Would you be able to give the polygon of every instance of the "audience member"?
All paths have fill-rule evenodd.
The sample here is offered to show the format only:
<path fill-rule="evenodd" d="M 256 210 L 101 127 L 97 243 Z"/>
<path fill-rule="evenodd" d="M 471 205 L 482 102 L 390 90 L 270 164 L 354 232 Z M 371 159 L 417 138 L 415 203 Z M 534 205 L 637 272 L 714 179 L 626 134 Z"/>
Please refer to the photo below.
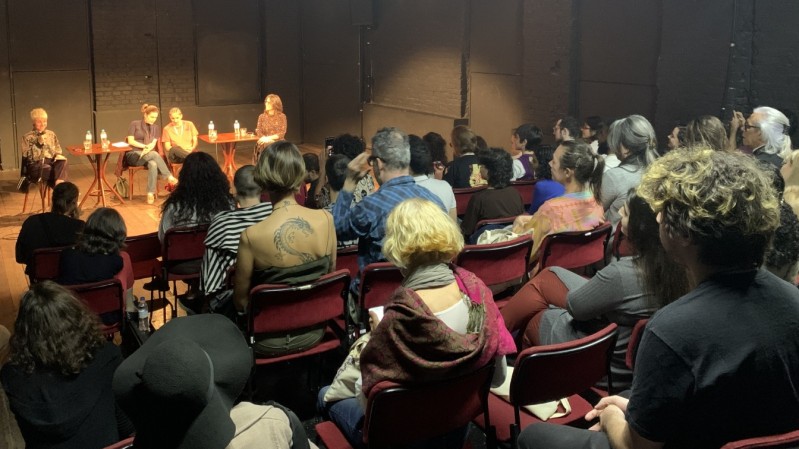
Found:
<path fill-rule="evenodd" d="M 213 217 L 220 212 L 232 210 L 235 206 L 234 197 L 229 193 L 230 185 L 228 179 L 212 156 L 202 152 L 194 152 L 187 156 L 179 175 L 179 183 L 176 188 L 167 198 L 162 205 L 162 214 L 158 231 L 159 240 L 163 241 L 166 231 L 175 227 L 184 227 L 210 223 Z"/>
<path fill-rule="evenodd" d="M 315 195 L 313 194 L 319 186 L 322 172 L 320 169 L 320 157 L 313 153 L 305 153 L 302 156 L 306 171 L 306 176 L 300 190 L 298 202 L 306 207 L 316 209 L 318 208 L 316 204 Z"/>
<path fill-rule="evenodd" d="M 420 198 L 412 198 L 401 202 L 388 214 L 383 250 L 387 259 L 402 269 L 405 276 L 402 286 L 395 291 L 388 302 L 381 321 L 376 313 L 371 313 L 374 330 L 360 357 L 362 387 L 358 397 L 329 402 L 324 400 L 328 387 L 319 392 L 319 404 L 324 414 L 336 423 L 354 447 L 363 447 L 364 399 L 378 382 L 385 380 L 401 383 L 441 380 L 481 368 L 492 360 L 497 360 L 493 384 L 498 386 L 504 380 L 506 367 L 504 356 L 515 351 L 512 338 L 505 328 L 490 291 L 481 280 L 468 271 L 448 264 L 463 248 L 463 239 L 457 226 L 441 209 L 440 205 Z M 468 427 L 428 443 L 425 447 L 462 447 Z"/>
<path fill-rule="evenodd" d="M 581 138 L 590 144 L 592 149 L 596 154 L 607 155 L 610 153 L 607 141 L 608 126 L 602 118 L 598 116 L 591 116 L 586 117 L 585 121 L 581 128 Z"/>
<path fill-rule="evenodd" d="M 263 113 L 259 115 L 255 131 L 257 137 L 259 137 L 253 155 L 253 165 L 257 166 L 259 157 L 264 148 L 272 143 L 285 139 L 285 135 L 287 131 L 287 118 L 283 111 L 282 101 L 278 95 L 274 94 L 268 94 L 264 100 L 264 104 L 265 108 Z"/>
<path fill-rule="evenodd" d="M 183 114 L 179 108 L 173 107 L 169 112 L 170 123 L 165 126 L 163 132 L 162 141 L 164 145 L 164 149 L 167 154 L 169 161 L 175 163 L 182 163 L 189 154 L 197 150 L 198 142 L 198 132 L 195 126 L 191 121 L 183 120 Z"/>
<path fill-rule="evenodd" d="M 448 166 L 444 174 L 443 179 L 449 183 L 453 188 L 464 188 L 473 187 L 486 184 L 479 175 L 478 159 L 475 153 L 478 149 L 476 134 L 466 126 L 460 125 L 453 128 L 451 135 L 451 140 L 450 144 L 454 152 L 454 159 Z"/>
<path fill-rule="evenodd" d="M 113 390 L 120 405 L 130 416 L 136 427 L 134 448 L 163 449 L 244 449 L 251 448 L 298 449 L 317 448 L 308 441 L 302 424 L 294 413 L 282 406 L 271 401 L 263 405 L 245 402 L 234 405 L 244 388 L 252 369 L 252 354 L 245 340 L 234 324 L 219 315 L 207 314 L 172 320 L 148 338 L 141 348 L 128 357 L 118 368 L 113 379 Z"/>
<path fill-rule="evenodd" d="M 667 144 L 667 148 L 666 152 L 674 150 L 679 148 L 683 148 L 687 146 L 686 139 L 686 123 L 678 122 L 674 127 L 671 132 L 667 137 L 668 141 Z"/>
<path fill-rule="evenodd" d="M 799 150 L 794 150 L 786 157 L 780 171 L 785 183 L 784 196 L 784 201 L 788 203 L 792 208 L 794 212 L 799 214 L 799 170 L 795 170 L 799 165 Z"/>
<path fill-rule="evenodd" d="M 748 119 L 744 120 L 743 114 L 735 110 L 730 125 L 730 148 L 734 150 L 737 135 L 739 128 L 743 128 L 743 144 L 752 149 L 752 153 L 758 160 L 772 164 L 777 168 L 781 167 L 783 159 L 789 156 L 791 149 L 791 140 L 787 133 L 790 127 L 789 119 L 781 112 L 771 107 L 762 106 L 754 109 Z"/>
<path fill-rule="evenodd" d="M 43 108 L 35 108 L 29 113 L 34 128 L 23 136 L 21 149 L 23 154 L 22 169 L 26 177 L 31 181 L 41 180 L 46 182 L 48 186 L 52 187 L 67 180 L 68 163 L 55 133 L 47 129 L 48 123 L 48 114 Z"/>
<path fill-rule="evenodd" d="M 161 127 L 156 123 L 159 113 L 159 108 L 154 105 L 144 104 L 141 109 L 143 119 L 132 121 L 128 130 L 127 142 L 133 149 L 124 153 L 123 162 L 128 166 L 146 166 L 148 171 L 147 196 L 147 204 L 153 204 L 157 187 L 158 174 L 172 186 L 177 183 L 163 159 L 158 142 L 161 137 Z"/>
<path fill-rule="evenodd" d="M 211 311 L 230 315 L 232 288 L 229 287 L 227 278 L 229 270 L 235 265 L 241 233 L 249 227 L 260 222 L 272 213 L 272 202 L 261 202 L 262 188 L 255 182 L 255 167 L 251 165 L 244 165 L 237 170 L 233 180 L 238 208 L 233 210 L 224 210 L 215 215 L 211 221 L 205 241 L 205 250 L 201 266 L 200 291 L 208 300 Z"/>
<path fill-rule="evenodd" d="M 478 237 L 481 230 L 476 228 L 479 220 L 513 217 L 518 216 L 524 213 L 524 205 L 520 194 L 511 184 L 513 161 L 510 155 L 504 150 L 500 148 L 492 148 L 479 154 L 479 161 L 482 178 L 487 180 L 488 188 L 473 194 L 469 201 L 461 226 L 463 234 L 468 237 L 470 243 L 476 243 Z"/>
<path fill-rule="evenodd" d="M 450 216 L 457 222 L 457 207 L 455 197 L 451 185 L 443 180 L 436 179 L 430 176 L 434 171 L 432 155 L 427 145 L 423 139 L 415 135 L 409 135 L 410 155 L 410 163 L 409 165 L 410 173 L 417 185 L 423 186 L 435 194 L 444 205 Z"/>
<path fill-rule="evenodd" d="M 443 179 L 444 170 L 449 162 L 446 153 L 446 148 L 447 142 L 440 134 L 433 132 L 429 132 L 422 137 L 429 149 L 432 156 L 435 178 L 440 180 Z"/>
<path fill-rule="evenodd" d="M 570 116 L 566 116 L 557 121 L 553 129 L 553 133 L 556 143 L 559 143 L 568 141 L 572 141 L 581 136 L 580 123 L 576 118 Z"/>
<path fill-rule="evenodd" d="M 563 195 L 565 190 L 563 184 L 553 180 L 550 163 L 552 160 L 555 149 L 548 145 L 541 145 L 534 150 L 535 159 L 534 162 L 536 182 L 533 187 L 533 198 L 527 213 L 531 215 L 536 213 L 543 203 L 550 199 Z"/>
<path fill-rule="evenodd" d="M 690 148 L 695 147 L 710 148 L 719 151 L 729 151 L 727 132 L 722 122 L 716 117 L 708 115 L 704 115 L 690 121 L 686 127 L 685 136 L 685 146 Z"/>
<path fill-rule="evenodd" d="M 629 190 L 637 186 L 645 169 L 657 156 L 657 142 L 654 130 L 647 119 L 639 115 L 631 115 L 613 123 L 610 128 L 608 142 L 612 152 L 616 154 L 621 162 L 618 167 L 610 169 L 603 175 L 601 196 L 606 218 L 614 228 L 620 219 L 619 209 L 625 204 Z"/>
<path fill-rule="evenodd" d="M 533 247 L 531 253 L 531 261 L 537 259 L 540 246 L 546 236 L 554 233 L 594 229 L 605 221 L 600 198 L 604 160 L 599 156 L 594 154 L 586 143 L 579 141 L 564 141 L 557 148 L 550 163 L 553 179 L 564 186 L 564 195 L 547 200 L 534 215 L 520 215 L 514 222 L 513 231 L 518 234 L 533 231 Z"/>
<path fill-rule="evenodd" d="M 29 276 L 33 274 L 32 256 L 35 249 L 66 246 L 74 244 L 80 231 L 85 223 L 79 219 L 80 215 L 78 204 L 79 190 L 72 182 L 63 182 L 53 188 L 51 212 L 46 212 L 28 217 L 23 223 L 17 240 L 15 253 L 17 263 L 26 264 L 25 273 Z"/>
<path fill-rule="evenodd" d="M 535 178 L 535 173 L 534 162 L 535 156 L 533 155 L 534 149 L 540 145 L 542 140 L 542 131 L 537 127 L 531 124 L 524 124 L 512 131 L 510 153 L 513 159 L 513 176 L 512 180 L 531 180 Z"/>
<path fill-rule="evenodd" d="M 631 332 L 636 321 L 649 317 L 658 309 L 686 293 L 688 289 L 684 270 L 669 259 L 658 239 L 658 225 L 655 215 L 645 201 L 631 192 L 627 204 L 621 210 L 621 227 L 635 254 L 613 262 L 588 279 L 560 267 L 546 268 L 521 288 L 501 311 L 509 332 L 522 331 L 522 348 L 536 345 L 555 344 L 576 340 L 585 337 L 611 323 L 619 324 L 619 333 L 611 363 L 613 388 L 629 388 L 633 378 L 632 371 L 626 367 L 625 358 Z"/>
<path fill-rule="evenodd" d="M 327 162 L 327 158 L 331 155 L 341 155 L 346 156 L 351 161 L 364 152 L 365 148 L 363 140 L 356 136 L 349 134 L 343 134 L 336 137 L 333 141 L 331 153 L 321 152 L 319 164 L 321 170 L 326 170 Z M 370 171 L 357 184 L 353 192 L 353 196 L 350 207 L 361 202 L 367 196 L 376 190 L 374 178 Z M 316 196 L 316 204 L 318 208 L 326 209 L 335 202 L 329 195 L 329 190 L 323 192 L 321 186 L 317 184 L 317 189 L 314 193 Z M 319 176 L 324 178 L 326 172 L 322 171 Z"/>
<path fill-rule="evenodd" d="M 123 290 L 126 294 L 126 311 L 131 313 L 136 311 L 132 289 L 134 281 L 134 277 L 132 265 L 129 255 L 123 251 L 127 234 L 127 228 L 121 215 L 113 208 L 102 207 L 95 210 L 87 219 L 82 231 L 78 236 L 76 247 L 65 249 L 60 256 L 60 265 L 58 282 L 63 285 L 70 285 L 96 282 L 116 278 L 120 280 Z M 114 321 L 119 320 L 115 313 Z"/>
<path fill-rule="evenodd" d="M 103 338 L 98 329 L 98 320 L 85 304 L 65 288 L 50 281 L 43 281 L 32 285 L 22 298 L 11 342 L 10 360 L 0 371 L 0 378 L 28 448 L 101 448 L 116 442 L 130 434 L 132 429 L 123 415 L 117 414 L 112 388 L 112 380 L 115 370 L 122 360 L 119 348 Z"/>
<path fill-rule="evenodd" d="M 296 202 L 295 195 L 305 178 L 305 167 L 298 148 L 288 141 L 278 141 L 268 146 L 256 166 L 255 180 L 273 199 L 273 213 L 260 222 L 247 228 L 241 233 L 237 256 L 234 290 L 234 305 L 240 315 L 247 314 L 250 288 L 260 284 L 301 284 L 311 282 L 335 269 L 336 245 L 336 235 L 332 218 L 328 212 L 306 208 Z M 254 351 L 265 356 L 273 356 L 306 349 L 317 344 L 324 335 L 324 326 L 300 331 L 287 335 L 259 335 L 253 345 Z"/>
<path fill-rule="evenodd" d="M 799 412 L 799 394 L 794 387 L 799 379 L 796 361 L 799 357 L 799 290 L 763 269 L 759 269 L 779 220 L 779 204 L 768 175 L 747 156 L 708 149 L 674 150 L 650 166 L 637 191 L 657 214 L 662 245 L 677 264 L 685 267 L 692 291 L 658 311 L 645 328 L 637 354 L 633 384 L 629 400 L 617 395 L 604 398 L 586 416 L 587 420 L 600 419 L 591 431 L 537 423 L 525 429 L 519 438 L 519 447 L 581 447 L 630 448 L 672 447 L 717 448 L 731 441 L 795 430 Z M 776 413 L 742 413 L 741 410 L 780 410 Z"/>
<path fill-rule="evenodd" d="M 336 232 L 339 240 L 358 239 L 358 259 L 359 273 L 353 277 L 351 288 L 351 300 L 347 303 L 351 314 L 357 315 L 354 298 L 358 296 L 359 275 L 368 264 L 385 260 L 382 253 L 383 240 L 385 233 L 385 220 L 391 210 L 403 200 L 416 197 L 428 199 L 444 208 L 437 196 L 429 190 L 416 184 L 409 174 L 410 154 L 410 146 L 407 134 L 396 128 L 383 128 L 376 133 L 372 140 L 372 156 L 362 153 L 349 163 L 347 177 L 333 209 Z M 368 172 L 369 168 L 373 169 L 381 188 L 353 207 L 350 207 L 355 186 Z"/>
<path fill-rule="evenodd" d="M 766 256 L 764 267 L 773 274 L 782 279 L 793 284 L 799 272 L 799 220 L 790 205 L 784 202 L 780 203 L 780 224 L 775 232 L 772 244 Z"/>
<path fill-rule="evenodd" d="M 323 209 L 332 215 L 333 211 L 333 207 L 335 203 L 347 177 L 348 170 L 348 166 L 350 159 L 343 155 L 339 154 L 334 154 L 327 159 L 326 166 L 326 171 L 328 183 L 323 189 L 324 195 L 332 201 Z M 339 249 L 358 244 L 358 238 L 346 240 L 337 239 L 337 246 Z"/>

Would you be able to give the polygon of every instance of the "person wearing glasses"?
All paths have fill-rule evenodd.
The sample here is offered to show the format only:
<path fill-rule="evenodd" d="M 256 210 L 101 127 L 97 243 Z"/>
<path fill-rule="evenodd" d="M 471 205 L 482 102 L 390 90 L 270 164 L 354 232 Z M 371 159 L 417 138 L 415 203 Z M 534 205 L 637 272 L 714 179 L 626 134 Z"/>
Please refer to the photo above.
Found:
<path fill-rule="evenodd" d="M 737 133 L 739 129 L 743 128 L 742 144 L 752 149 L 752 153 L 756 159 L 772 164 L 779 169 L 782 165 L 783 159 L 789 155 L 791 150 L 791 140 L 788 132 L 790 125 L 788 118 L 781 111 L 770 107 L 762 106 L 754 109 L 751 115 L 745 120 L 741 112 L 733 111 L 733 117 L 730 123 L 730 149 L 735 149 Z"/>
<path fill-rule="evenodd" d="M 372 154 L 362 153 L 349 162 L 347 177 L 333 207 L 333 216 L 338 240 L 358 239 L 358 258 L 359 274 L 368 264 L 385 260 L 382 251 L 382 244 L 385 233 L 385 221 L 390 211 L 403 200 L 416 197 L 430 200 L 446 211 L 440 199 L 427 188 L 417 185 L 409 171 L 410 161 L 410 145 L 408 135 L 400 129 L 388 127 L 378 131 L 372 139 Z M 376 192 L 366 197 L 359 203 L 351 207 L 353 192 L 359 181 L 369 172 L 370 167 L 381 186 Z M 354 297 L 358 296 L 359 275 L 355 275 L 351 284 L 351 292 Z M 357 319 L 357 311 L 352 300 L 349 304 L 352 317 Z"/>

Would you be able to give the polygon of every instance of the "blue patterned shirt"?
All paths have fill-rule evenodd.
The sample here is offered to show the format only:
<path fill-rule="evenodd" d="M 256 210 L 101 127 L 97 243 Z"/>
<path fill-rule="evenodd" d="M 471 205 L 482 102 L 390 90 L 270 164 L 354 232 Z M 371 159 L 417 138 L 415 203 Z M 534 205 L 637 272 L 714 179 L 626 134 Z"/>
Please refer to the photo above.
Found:
<path fill-rule="evenodd" d="M 358 239 L 358 259 L 359 273 L 351 273 L 353 278 L 350 290 L 357 295 L 359 283 L 359 274 L 368 264 L 385 260 L 381 250 L 385 233 L 385 224 L 387 216 L 396 205 L 407 199 L 419 197 L 432 201 L 444 210 L 444 206 L 439 198 L 429 190 L 416 184 L 412 176 L 400 176 L 385 183 L 375 192 L 367 196 L 359 203 L 350 208 L 354 193 L 341 190 L 333 209 L 334 222 L 338 240 Z"/>

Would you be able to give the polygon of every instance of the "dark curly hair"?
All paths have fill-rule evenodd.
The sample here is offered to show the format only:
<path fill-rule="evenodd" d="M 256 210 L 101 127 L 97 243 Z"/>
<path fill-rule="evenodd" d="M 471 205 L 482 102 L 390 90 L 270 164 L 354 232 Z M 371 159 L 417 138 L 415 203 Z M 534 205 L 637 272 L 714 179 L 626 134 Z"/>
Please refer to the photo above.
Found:
<path fill-rule="evenodd" d="M 535 172 L 536 179 L 551 180 L 552 178 L 551 168 L 549 163 L 553 158 L 555 148 L 548 145 L 539 145 L 533 149 L 538 165 Z"/>
<path fill-rule="evenodd" d="M 349 134 L 341 134 L 334 139 L 332 145 L 332 154 L 340 154 L 345 156 L 351 160 L 354 159 L 365 150 L 365 145 L 362 139 L 356 136 Z"/>
<path fill-rule="evenodd" d="M 541 144 L 543 136 L 542 130 L 533 124 L 527 123 L 521 125 L 514 130 L 513 131 L 513 135 L 517 136 L 520 142 L 525 141 L 525 150 L 534 150 L 537 146 Z"/>
<path fill-rule="evenodd" d="M 795 264 L 799 261 L 799 220 L 791 207 L 787 203 L 783 202 L 780 206 L 780 224 L 775 233 L 771 247 L 766 255 L 765 267 L 782 278 L 787 268 Z"/>
<path fill-rule="evenodd" d="M 636 253 L 634 260 L 635 265 L 641 276 L 645 290 L 653 295 L 658 302 L 652 306 L 662 307 L 686 294 L 689 290 L 687 277 L 684 268 L 676 264 L 666 252 L 659 239 L 659 225 L 656 219 L 656 215 L 645 201 L 635 193 L 635 189 L 630 189 L 626 206 L 629 216 L 626 236 Z"/>
<path fill-rule="evenodd" d="M 207 223 L 220 211 L 232 209 L 235 205 L 234 197 L 230 192 L 230 185 L 228 179 L 212 156 L 203 152 L 193 152 L 187 156 L 179 175 L 179 182 L 176 188 L 162 204 L 162 214 L 170 205 L 176 210 L 174 223 L 189 222 Z"/>
<path fill-rule="evenodd" d="M 433 159 L 428 146 L 424 140 L 418 136 L 414 135 L 409 135 L 410 155 L 410 170 L 412 175 L 425 175 L 431 173 L 433 170 Z"/>
<path fill-rule="evenodd" d="M 422 138 L 428 146 L 434 162 L 441 162 L 445 164 L 448 162 L 446 154 L 446 141 L 440 134 L 433 132 L 429 132 L 422 137 Z"/>
<path fill-rule="evenodd" d="M 479 164 L 486 168 L 488 180 L 488 185 L 496 189 L 501 189 L 509 186 L 513 173 L 513 161 L 509 153 L 501 148 L 490 148 L 487 150 L 481 151 L 479 155 Z"/>
<path fill-rule="evenodd" d="M 92 254 L 117 254 L 124 247 L 124 243 L 127 236 L 127 229 L 123 218 L 115 209 L 104 207 L 96 209 L 88 218 L 81 234 L 78 236 L 77 249 L 84 252 Z"/>
<path fill-rule="evenodd" d="M 42 281 L 31 286 L 30 290 L 23 295 L 15 325 L 15 331 L 10 343 L 11 349 L 10 363 L 18 366 L 25 372 L 29 374 L 37 370 L 52 371 L 67 376 L 80 373 L 89 363 L 98 349 L 105 343 L 99 329 L 99 320 L 82 301 L 76 298 L 71 291 L 51 281 Z"/>

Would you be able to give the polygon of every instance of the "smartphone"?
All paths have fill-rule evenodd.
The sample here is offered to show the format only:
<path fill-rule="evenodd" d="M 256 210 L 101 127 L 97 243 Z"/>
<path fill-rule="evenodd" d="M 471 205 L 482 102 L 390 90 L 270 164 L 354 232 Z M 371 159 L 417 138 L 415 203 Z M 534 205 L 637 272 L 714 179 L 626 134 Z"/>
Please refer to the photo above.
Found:
<path fill-rule="evenodd" d="M 327 151 L 328 156 L 332 155 L 333 146 L 333 142 L 335 138 L 335 137 L 330 136 L 325 138 L 324 145 L 324 150 Z"/>

